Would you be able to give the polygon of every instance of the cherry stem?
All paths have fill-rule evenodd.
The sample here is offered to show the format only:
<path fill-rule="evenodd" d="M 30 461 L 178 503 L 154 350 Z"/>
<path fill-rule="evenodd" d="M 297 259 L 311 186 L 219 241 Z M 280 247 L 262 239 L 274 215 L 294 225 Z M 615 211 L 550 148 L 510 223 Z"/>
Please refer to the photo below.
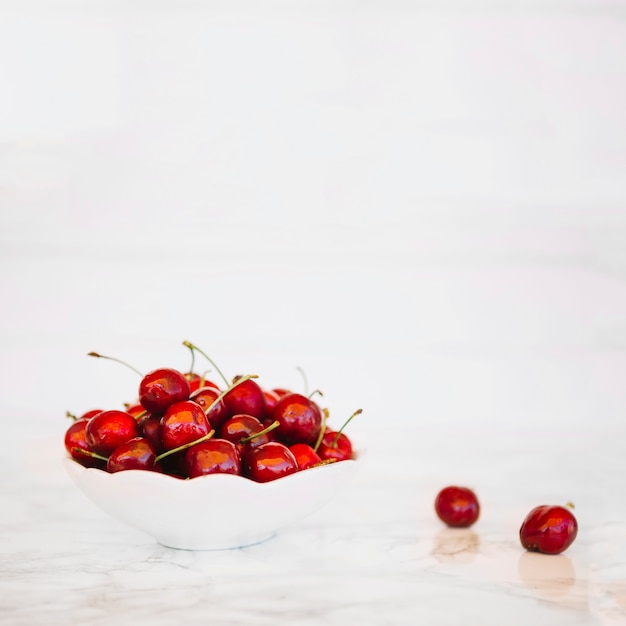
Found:
<path fill-rule="evenodd" d="M 155 463 L 166 457 L 195 445 L 211 438 L 215 434 L 215 430 L 211 430 L 208 434 L 203 436 L 198 439 L 173 449 L 167 451 L 156 457 Z M 218 404 L 229 391 L 233 388 L 252 378 L 257 378 L 257 375 L 247 375 L 240 378 L 227 389 L 220 393 L 204 413 L 208 414 L 213 407 Z"/>
<path fill-rule="evenodd" d="M 88 352 L 88 356 L 105 359 L 117 362 L 136 372 L 139 376 L 143 377 L 143 374 L 139 370 L 125 362 L 117 358 L 108 356 L 102 355 L 96 352 Z"/>
<path fill-rule="evenodd" d="M 193 375 L 195 364 L 195 351 L 191 345 L 189 343 L 189 345 L 184 342 L 183 341 L 183 345 L 184 345 L 189 348 L 189 349 L 191 353 L 191 362 L 189 371 L 191 375 L 192 373 Z"/>
<path fill-rule="evenodd" d="M 108 461 L 108 458 L 91 451 L 76 447 L 71 448 L 71 453 L 79 453 L 83 455 L 87 456 L 106 462 Z"/>
<path fill-rule="evenodd" d="M 66 417 L 72 419 L 72 421 L 77 421 L 78 419 L 78 417 L 77 416 L 73 414 L 68 411 L 66 411 Z"/>
<path fill-rule="evenodd" d="M 192 351 L 196 350 L 209 361 L 219 374 L 222 378 L 227 386 L 230 384 L 225 376 L 213 360 L 205 353 L 199 348 L 190 342 L 188 341 L 183 341 L 183 345 L 187 347 Z"/>
<path fill-rule="evenodd" d="M 308 397 L 308 382 L 306 374 L 303 369 L 299 366 L 296 366 L 296 368 L 302 376 L 304 384 L 304 395 Z"/>
<path fill-rule="evenodd" d="M 326 407 L 322 409 L 323 415 L 323 420 L 322 425 L 313 449 L 316 453 L 321 444 L 324 434 L 326 430 L 326 426 L 329 416 L 329 411 Z"/>
<path fill-rule="evenodd" d="M 309 399 L 310 399 L 316 394 L 320 395 L 322 397 L 325 395 L 318 389 L 316 389 L 310 393 L 307 397 Z"/>
<path fill-rule="evenodd" d="M 189 448 L 193 446 L 209 439 L 213 437 L 215 433 L 215 430 L 211 430 L 211 431 L 202 437 L 198 439 L 188 443 L 164 452 L 155 458 L 155 463 L 156 463 L 169 456 Z"/>
<path fill-rule="evenodd" d="M 337 432 L 330 446 L 331 447 L 336 448 L 339 437 L 343 430 L 354 417 L 362 413 L 362 409 L 358 409 L 350 416 Z"/>
<path fill-rule="evenodd" d="M 274 422 L 262 430 L 246 437 L 241 439 L 239 442 L 240 444 L 244 444 L 249 442 L 260 436 L 272 431 L 280 425 L 280 421 L 276 420 Z"/>

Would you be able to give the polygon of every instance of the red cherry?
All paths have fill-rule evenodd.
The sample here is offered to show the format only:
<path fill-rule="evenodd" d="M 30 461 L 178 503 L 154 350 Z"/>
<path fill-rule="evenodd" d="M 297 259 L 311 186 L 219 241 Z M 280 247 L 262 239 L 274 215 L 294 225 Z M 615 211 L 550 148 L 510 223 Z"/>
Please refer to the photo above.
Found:
<path fill-rule="evenodd" d="M 188 399 L 190 394 L 190 387 L 185 375 L 176 370 L 168 368 L 161 368 L 148 373 L 143 377 L 139 386 L 139 400 L 144 409 L 153 414 L 163 414 L 169 406 L 175 403 L 184 401 Z"/>
<path fill-rule="evenodd" d="M 125 412 L 117 410 L 110 410 L 101 412 L 90 419 L 87 423 L 85 430 L 85 437 L 87 444 L 92 451 L 102 455 L 107 456 L 112 453 L 115 448 L 132 438 L 139 436 L 139 428 L 135 419 L 129 414 Z"/>
<path fill-rule="evenodd" d="M 232 417 L 225 421 L 222 425 L 219 432 L 221 438 L 231 441 L 237 446 L 240 455 L 243 459 L 250 450 L 271 441 L 275 440 L 274 433 L 270 431 L 254 437 L 267 427 L 252 415 L 240 414 Z"/>
<path fill-rule="evenodd" d="M 85 467 L 93 467 L 104 468 L 105 464 L 103 461 L 81 453 L 80 450 L 84 450 L 90 453 L 90 448 L 85 439 L 85 432 L 88 419 L 79 418 L 70 425 L 65 434 L 64 443 L 66 449 L 71 456 L 75 460 Z"/>
<path fill-rule="evenodd" d="M 320 444 L 317 450 L 317 453 L 323 461 L 333 459 L 339 461 L 349 460 L 353 458 L 353 450 L 351 440 L 343 433 L 334 431 L 327 429 L 324 433 Z"/>
<path fill-rule="evenodd" d="M 142 437 L 137 437 L 127 441 L 116 448 L 109 457 L 107 463 L 107 471 L 111 473 L 128 470 L 138 470 L 161 471 L 161 468 L 155 463 L 156 459 L 155 451 L 148 441 Z"/>
<path fill-rule="evenodd" d="M 148 414 L 138 421 L 141 434 L 150 444 L 157 454 L 161 453 L 163 450 L 161 435 L 161 417 Z"/>
<path fill-rule="evenodd" d="M 244 461 L 244 474 L 254 481 L 264 483 L 292 474 L 298 471 L 298 465 L 295 457 L 288 447 L 278 442 L 271 441 L 250 450 Z"/>
<path fill-rule="evenodd" d="M 211 439 L 195 445 L 189 448 L 186 453 L 185 460 L 188 476 L 192 478 L 203 475 L 219 473 L 224 473 L 237 475 L 241 475 L 241 459 L 236 445 L 230 441 L 223 439 Z"/>
<path fill-rule="evenodd" d="M 273 421 L 273 416 L 275 408 L 279 401 L 280 397 L 277 393 L 271 390 L 265 390 L 264 388 L 263 392 L 265 397 L 266 404 L 265 417 L 266 420 Z"/>
<path fill-rule="evenodd" d="M 197 390 L 201 388 L 208 387 L 219 389 L 217 384 L 195 373 L 189 373 L 185 374 L 190 386 L 190 392 L 192 393 Z"/>
<path fill-rule="evenodd" d="M 475 523 L 479 517 L 480 509 L 479 503 L 475 493 L 470 489 L 465 487 L 449 486 L 440 491 L 435 500 L 435 510 L 439 518 L 447 525 L 453 527 L 468 527 Z"/>
<path fill-rule="evenodd" d="M 293 393 L 282 397 L 274 409 L 273 418 L 281 423 L 276 431 L 280 439 L 288 444 L 297 443 L 305 443 L 311 445 L 315 443 L 319 435 L 323 422 L 322 413 L 317 404 L 305 396 Z"/>
<path fill-rule="evenodd" d="M 163 446 L 165 450 L 170 450 L 195 441 L 208 434 L 211 429 L 209 422 L 202 408 L 197 403 L 188 400 L 173 404 L 167 409 L 161 419 L 161 438 Z"/>
<path fill-rule="evenodd" d="M 217 429 L 229 418 L 229 413 L 223 399 L 214 404 L 221 392 L 216 387 L 208 386 L 199 388 L 190 395 L 189 400 L 195 402 L 201 406 L 205 412 L 212 428 Z"/>
<path fill-rule="evenodd" d="M 321 463 L 322 459 L 311 446 L 301 443 L 297 443 L 289 446 L 290 451 L 294 454 L 298 465 L 298 469 L 301 470 L 307 469 Z"/>
<path fill-rule="evenodd" d="M 141 418 L 149 413 L 145 409 L 141 404 L 134 404 L 125 406 L 125 411 L 137 419 Z"/>
<path fill-rule="evenodd" d="M 293 393 L 292 391 L 284 388 L 273 388 L 271 391 L 275 394 L 280 398 L 281 398 L 286 395 L 289 395 Z"/>
<path fill-rule="evenodd" d="M 556 505 L 541 505 L 531 510 L 523 522 L 519 532 L 521 544 L 525 549 L 546 554 L 558 554 L 566 550 L 573 542 L 577 536 L 578 528 L 577 521 L 570 509 Z"/>
<path fill-rule="evenodd" d="M 260 386 L 252 379 L 248 379 L 240 384 L 234 386 L 228 391 L 224 397 L 224 402 L 230 415 L 244 414 L 251 415 L 260 420 L 264 418 L 265 414 L 266 402 L 264 393 Z M 241 377 L 237 377 L 233 380 L 235 382 Z"/>

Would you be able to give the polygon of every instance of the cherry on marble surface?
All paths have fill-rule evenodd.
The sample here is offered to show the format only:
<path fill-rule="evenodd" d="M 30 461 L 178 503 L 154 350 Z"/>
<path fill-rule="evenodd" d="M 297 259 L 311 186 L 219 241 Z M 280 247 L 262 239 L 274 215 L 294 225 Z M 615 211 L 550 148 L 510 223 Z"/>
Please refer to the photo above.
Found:
<path fill-rule="evenodd" d="M 570 508 L 557 505 L 541 505 L 532 509 L 528 514 L 521 525 L 519 533 L 521 544 L 526 550 L 554 555 L 565 551 L 574 541 L 578 532 L 578 523 Z"/>
<path fill-rule="evenodd" d="M 466 487 L 454 486 L 447 486 L 438 493 L 435 500 L 435 510 L 438 517 L 446 524 L 451 527 L 460 528 L 466 528 L 474 524 L 478 519 L 480 512 L 480 507 L 476 494 L 470 489 Z"/>

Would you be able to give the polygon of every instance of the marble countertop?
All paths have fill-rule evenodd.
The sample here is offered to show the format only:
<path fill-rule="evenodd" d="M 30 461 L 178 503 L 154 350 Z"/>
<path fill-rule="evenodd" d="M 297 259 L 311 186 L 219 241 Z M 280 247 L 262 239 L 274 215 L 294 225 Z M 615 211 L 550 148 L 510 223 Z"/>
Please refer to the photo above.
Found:
<path fill-rule="evenodd" d="M 272 2 L 24 0 L 0 3 L 0 84 L 0 433 L 0 623 L 9 626 L 131 624 L 303 625 L 566 626 L 626 624 L 626 384 L 626 103 L 626 8 L 622 1 L 503 0 Z M 256 372 L 272 386 L 299 386 L 301 366 L 336 417 L 364 409 L 349 429 L 363 454 L 354 483 L 321 510 L 262 544 L 223 552 L 174 551 L 105 515 L 76 488 L 62 467 L 65 412 L 122 405 L 136 380 L 120 367 L 84 357 L 92 349 L 128 360 L 143 371 L 159 366 L 188 367 L 183 340 L 194 340 L 231 373 Z M 517 536 L 522 519 L 535 505 L 573 501 L 580 528 L 577 540 L 563 555 L 551 557 L 524 552 Z M 433 513 L 434 495 L 448 483 L 474 487 L 483 506 L 480 520 L 468 531 L 447 530 Z"/>

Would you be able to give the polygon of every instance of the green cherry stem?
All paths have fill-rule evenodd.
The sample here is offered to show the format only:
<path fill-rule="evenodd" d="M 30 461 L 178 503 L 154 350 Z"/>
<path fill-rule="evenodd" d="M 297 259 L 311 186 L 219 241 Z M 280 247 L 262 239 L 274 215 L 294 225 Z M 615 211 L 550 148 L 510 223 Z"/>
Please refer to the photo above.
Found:
<path fill-rule="evenodd" d="M 198 439 L 173 449 L 167 451 L 156 457 L 155 462 L 157 462 L 166 457 L 198 444 L 211 438 L 215 434 L 215 430 L 211 430 L 208 434 Z M 218 404 L 229 391 L 240 384 L 241 384 L 247 380 L 259 377 L 256 375 L 247 375 L 240 378 L 227 389 L 220 393 L 212 403 L 205 411 L 207 415 L 213 407 Z"/>
<path fill-rule="evenodd" d="M 72 421 L 77 421 L 78 417 L 70 412 L 71 411 L 66 411 L 66 417 L 72 419 Z"/>
<path fill-rule="evenodd" d="M 260 436 L 272 431 L 280 425 L 280 421 L 276 420 L 274 422 L 262 430 L 258 432 L 248 436 L 244 438 L 239 441 L 240 444 L 244 444 L 249 442 Z"/>
<path fill-rule="evenodd" d="M 356 416 L 362 413 L 362 409 L 358 409 L 350 416 L 337 432 L 330 446 L 336 449 L 339 436 L 351 420 Z"/>
<path fill-rule="evenodd" d="M 214 436 L 215 430 L 212 429 L 209 433 L 198 439 L 188 443 L 172 449 L 166 451 L 156 457 L 155 462 L 156 463 L 167 457 L 171 455 L 189 448 L 204 441 L 208 440 Z"/>
<path fill-rule="evenodd" d="M 136 372 L 139 376 L 143 377 L 143 374 L 139 370 L 127 363 L 117 358 L 108 356 L 102 355 L 96 352 L 89 352 L 87 356 L 105 359 L 117 362 Z"/>
<path fill-rule="evenodd" d="M 322 409 L 323 415 L 323 419 L 321 428 L 316 441 L 314 445 L 313 449 L 316 453 L 321 444 L 326 428 L 327 423 L 329 416 L 329 411 L 326 407 Z"/>
<path fill-rule="evenodd" d="M 310 393 L 307 397 L 309 400 L 314 396 L 317 394 L 322 397 L 325 395 L 318 389 L 316 389 Z"/>
<path fill-rule="evenodd" d="M 72 447 L 71 450 L 72 454 L 77 453 L 106 462 L 108 461 L 108 458 L 91 451 L 76 447 Z"/>
<path fill-rule="evenodd" d="M 196 350 L 209 361 L 219 374 L 222 378 L 227 386 L 230 384 L 225 376 L 213 360 L 205 353 L 199 348 L 192 343 L 188 341 L 183 341 L 183 345 L 193 351 Z"/>

